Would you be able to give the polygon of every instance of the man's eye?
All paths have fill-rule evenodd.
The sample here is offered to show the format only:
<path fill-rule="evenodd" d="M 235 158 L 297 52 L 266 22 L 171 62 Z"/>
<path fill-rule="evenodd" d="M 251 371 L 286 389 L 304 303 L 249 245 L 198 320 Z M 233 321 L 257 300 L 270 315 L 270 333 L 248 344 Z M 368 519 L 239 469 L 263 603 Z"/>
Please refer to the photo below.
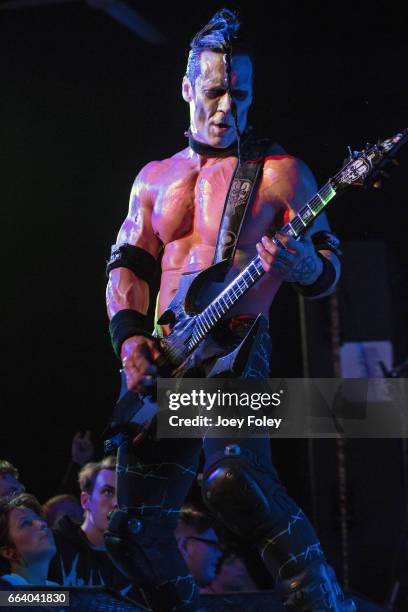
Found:
<path fill-rule="evenodd" d="M 214 98 L 222 96 L 224 92 L 221 90 L 209 90 L 206 92 L 206 96 L 209 98 L 214 99 Z"/>
<path fill-rule="evenodd" d="M 111 497 L 114 495 L 114 491 L 110 489 L 105 489 L 103 492 L 106 496 Z"/>

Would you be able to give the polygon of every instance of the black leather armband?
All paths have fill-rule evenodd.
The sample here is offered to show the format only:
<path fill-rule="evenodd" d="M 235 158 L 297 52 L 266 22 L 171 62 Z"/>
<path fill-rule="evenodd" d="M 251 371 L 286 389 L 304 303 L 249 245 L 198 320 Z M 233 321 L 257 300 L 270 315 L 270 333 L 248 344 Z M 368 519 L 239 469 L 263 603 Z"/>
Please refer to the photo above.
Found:
<path fill-rule="evenodd" d="M 129 269 L 139 278 L 147 282 L 151 286 L 155 279 L 159 266 L 157 261 L 149 252 L 144 249 L 126 243 L 118 246 L 113 245 L 111 251 L 111 256 L 107 264 L 106 272 L 107 276 L 111 270 L 120 267 L 124 267 Z"/>
<path fill-rule="evenodd" d="M 121 359 L 121 347 L 124 341 L 131 336 L 140 335 L 150 337 L 151 335 L 147 330 L 147 317 L 135 310 L 129 309 L 123 309 L 125 310 L 118 311 L 112 318 L 109 324 L 109 329 L 112 345 L 115 353 L 118 358 Z"/>
<path fill-rule="evenodd" d="M 327 291 L 334 283 L 336 276 L 336 270 L 332 262 L 318 252 L 317 254 L 323 262 L 323 270 L 321 274 L 313 284 L 305 285 L 298 283 L 291 283 L 292 287 L 301 295 L 307 298 L 315 297 Z"/>

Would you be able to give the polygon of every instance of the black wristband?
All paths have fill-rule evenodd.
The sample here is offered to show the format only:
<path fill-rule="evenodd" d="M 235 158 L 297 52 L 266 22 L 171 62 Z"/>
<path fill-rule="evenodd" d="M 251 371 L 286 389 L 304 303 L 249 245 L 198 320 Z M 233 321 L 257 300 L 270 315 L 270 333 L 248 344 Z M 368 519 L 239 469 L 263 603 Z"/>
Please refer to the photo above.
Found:
<path fill-rule="evenodd" d="M 116 355 L 121 360 L 121 347 L 124 341 L 131 336 L 140 335 L 149 337 L 152 335 L 146 330 L 147 324 L 147 317 L 138 311 L 131 309 L 125 309 L 117 312 L 112 318 L 109 324 L 109 331 L 113 348 Z"/>
<path fill-rule="evenodd" d="M 305 285 L 298 283 L 291 283 L 292 287 L 301 295 L 307 298 L 310 297 L 315 297 L 327 291 L 333 284 L 336 278 L 336 270 L 331 261 L 318 252 L 317 253 L 323 264 L 323 269 L 321 274 L 313 284 Z"/>

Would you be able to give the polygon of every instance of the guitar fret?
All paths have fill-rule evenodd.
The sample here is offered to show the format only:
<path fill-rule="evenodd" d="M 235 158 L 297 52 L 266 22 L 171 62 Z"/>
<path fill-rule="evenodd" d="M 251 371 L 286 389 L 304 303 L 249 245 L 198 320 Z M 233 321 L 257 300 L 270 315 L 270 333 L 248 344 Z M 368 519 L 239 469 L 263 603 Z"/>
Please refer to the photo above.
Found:
<path fill-rule="evenodd" d="M 245 275 L 242 275 L 242 280 L 246 288 L 250 288 L 249 287 L 246 282 L 245 279 Z"/>
<path fill-rule="evenodd" d="M 295 230 L 292 226 L 290 221 L 287 225 L 290 229 L 287 232 L 288 234 L 293 236 L 294 235 L 296 236 L 297 235 Z"/>
<path fill-rule="evenodd" d="M 205 331 L 208 332 L 210 328 L 210 327 L 206 318 L 205 311 L 202 314 L 202 324 Z"/>
<path fill-rule="evenodd" d="M 215 303 L 214 303 L 210 305 L 211 311 L 214 318 L 215 323 L 217 323 L 219 320 L 219 314 L 216 308 L 216 307 Z"/>
<path fill-rule="evenodd" d="M 317 216 L 316 215 L 316 214 L 313 210 L 309 205 L 308 203 L 306 206 L 306 207 L 310 212 L 313 217 Z"/>
<path fill-rule="evenodd" d="M 297 215 L 291 222 L 292 228 L 293 226 L 297 235 L 302 231 L 305 224 L 302 222 L 301 218 Z"/>
<path fill-rule="evenodd" d="M 325 206 L 325 202 L 324 201 L 318 192 L 317 194 L 316 194 L 320 201 L 323 205 L 324 206 Z"/>
<path fill-rule="evenodd" d="M 210 305 L 207 310 L 208 314 L 208 318 L 209 318 L 211 324 L 216 323 L 216 320 L 214 321 L 213 322 L 212 317 L 214 317 L 214 315 L 211 309 L 211 305 Z"/>
<path fill-rule="evenodd" d="M 218 307 L 219 303 L 217 299 L 213 304 L 214 308 L 215 308 L 217 317 L 220 318 L 221 318 L 222 314 L 223 314 L 222 309 L 220 304 L 221 311 L 221 315 L 218 309 Z"/>

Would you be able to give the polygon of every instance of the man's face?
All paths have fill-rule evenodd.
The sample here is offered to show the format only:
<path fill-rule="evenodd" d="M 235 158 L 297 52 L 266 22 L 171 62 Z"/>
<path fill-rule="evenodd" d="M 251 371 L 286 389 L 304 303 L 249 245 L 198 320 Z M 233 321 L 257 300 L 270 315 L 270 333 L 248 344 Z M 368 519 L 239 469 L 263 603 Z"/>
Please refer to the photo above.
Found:
<path fill-rule="evenodd" d="M 200 586 L 208 585 L 215 577 L 218 560 L 222 554 L 219 545 L 218 537 L 212 528 L 200 533 L 190 526 L 183 526 L 177 537 L 178 546 L 193 577 Z"/>
<path fill-rule="evenodd" d="M 225 148 L 229 146 L 236 140 L 236 136 L 231 108 L 231 97 L 228 91 L 228 84 L 225 54 L 204 50 L 200 57 L 200 71 L 193 87 L 188 79 L 184 76 L 183 85 L 183 96 L 190 106 L 190 129 L 194 139 L 201 142 L 217 148 Z M 238 126 L 241 133 L 245 130 L 247 121 L 247 114 L 252 101 L 252 63 L 248 55 L 233 55 L 231 63 L 231 90 L 236 106 L 238 121 Z"/>
<path fill-rule="evenodd" d="M 114 470 L 102 469 L 97 476 L 93 490 L 91 494 L 83 493 L 81 497 L 83 507 L 87 512 L 92 524 L 99 530 L 103 532 L 108 528 L 108 514 L 117 507 L 116 486 L 116 475 Z"/>
<path fill-rule="evenodd" d="M 23 492 L 25 490 L 23 485 L 10 473 L 0 473 L 0 498 L 9 498 L 13 497 L 18 494 Z"/>
<path fill-rule="evenodd" d="M 7 558 L 21 565 L 25 564 L 29 564 L 42 559 L 51 559 L 56 552 L 56 548 L 52 532 L 47 525 L 46 521 L 39 516 L 31 509 L 22 507 L 18 507 L 11 510 L 9 517 L 9 538 L 13 546 L 9 547 L 5 547 L 9 552 Z"/>

